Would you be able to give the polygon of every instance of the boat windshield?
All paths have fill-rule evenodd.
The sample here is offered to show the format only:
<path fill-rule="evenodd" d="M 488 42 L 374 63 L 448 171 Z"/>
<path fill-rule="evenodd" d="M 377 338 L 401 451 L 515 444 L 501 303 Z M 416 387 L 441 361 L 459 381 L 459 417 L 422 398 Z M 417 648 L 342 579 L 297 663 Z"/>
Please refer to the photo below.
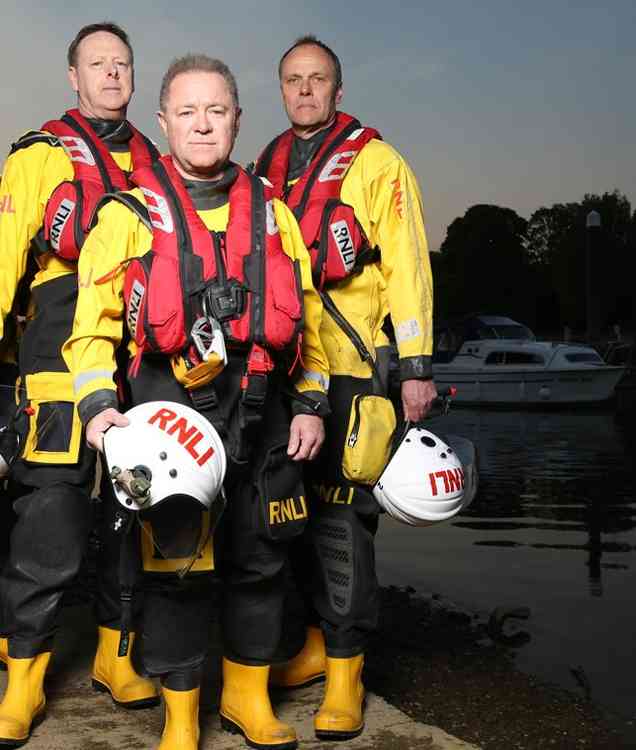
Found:
<path fill-rule="evenodd" d="M 479 339 L 495 339 L 534 340 L 535 336 L 529 328 L 520 324 L 486 324 L 482 322 L 474 329 Z"/>
<path fill-rule="evenodd" d="M 602 359 L 596 352 L 576 352 L 574 353 L 569 353 L 565 354 L 566 361 L 577 363 L 605 364 Z"/>

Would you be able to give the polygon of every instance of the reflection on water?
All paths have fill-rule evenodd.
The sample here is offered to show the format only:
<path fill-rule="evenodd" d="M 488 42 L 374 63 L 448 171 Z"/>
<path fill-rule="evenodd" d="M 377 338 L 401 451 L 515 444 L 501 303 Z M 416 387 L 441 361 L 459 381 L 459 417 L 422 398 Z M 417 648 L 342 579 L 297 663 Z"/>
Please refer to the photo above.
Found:
<path fill-rule="evenodd" d="M 528 606 L 533 614 L 524 628 L 530 631 L 533 639 L 516 654 L 519 666 L 576 690 L 582 673 L 592 697 L 628 715 L 636 714 L 636 683 L 633 679 L 633 639 L 636 628 L 636 491 L 633 464 L 636 442 L 636 430 L 617 424 L 611 412 L 561 413 L 485 411 L 454 409 L 448 416 L 430 421 L 431 429 L 458 434 L 473 440 L 480 454 L 480 492 L 468 512 L 447 524 L 425 529 L 406 528 L 384 518 L 378 541 L 378 567 L 382 583 L 410 584 L 423 591 L 437 591 L 487 613 L 500 606 Z"/>

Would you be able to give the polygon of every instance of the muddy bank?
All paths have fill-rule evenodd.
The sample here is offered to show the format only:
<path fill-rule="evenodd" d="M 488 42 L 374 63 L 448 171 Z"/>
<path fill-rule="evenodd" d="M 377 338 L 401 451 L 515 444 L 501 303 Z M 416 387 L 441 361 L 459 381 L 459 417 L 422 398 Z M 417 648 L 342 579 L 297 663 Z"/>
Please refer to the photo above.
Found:
<path fill-rule="evenodd" d="M 625 750 L 636 746 L 636 732 L 628 722 L 607 714 L 586 699 L 585 675 L 581 675 L 581 695 L 575 695 L 545 684 L 514 668 L 514 648 L 496 642 L 497 634 L 488 624 L 488 618 L 459 610 L 438 595 L 419 595 L 412 589 L 389 588 L 382 591 L 381 627 L 369 651 L 366 667 L 366 683 L 369 688 L 418 722 L 445 727 L 446 731 L 487 750 L 531 750 L 550 747 L 562 749 Z M 504 636 L 521 642 L 523 622 L 509 620 L 502 629 Z"/>

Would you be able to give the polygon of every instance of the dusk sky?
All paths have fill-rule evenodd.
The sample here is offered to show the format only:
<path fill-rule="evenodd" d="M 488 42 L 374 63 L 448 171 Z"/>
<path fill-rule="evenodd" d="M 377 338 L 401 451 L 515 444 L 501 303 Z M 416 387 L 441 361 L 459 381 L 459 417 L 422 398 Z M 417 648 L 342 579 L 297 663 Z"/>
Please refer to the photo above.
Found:
<path fill-rule="evenodd" d="M 422 188 L 430 246 L 437 250 L 451 221 L 475 203 L 493 203 L 512 208 L 526 218 L 539 206 L 578 200 L 587 192 L 621 191 L 636 202 L 636 3 L 632 0 L 609 0 L 604 8 L 602 3 L 536 0 L 512 6 L 510 2 L 397 2 L 323 0 L 314 3 L 180 0 L 88 2 L 6 2 L 2 3 L 0 33 L 2 116 L 0 120 L 0 141 L 5 152 L 16 137 L 75 104 L 66 77 L 65 48 L 83 24 L 109 19 L 126 27 L 135 48 L 137 90 L 128 114 L 133 122 L 164 147 L 154 116 L 161 77 L 171 59 L 187 52 L 203 52 L 227 61 L 237 76 L 244 116 L 234 158 L 242 163 L 252 160 L 267 141 L 287 126 L 280 101 L 275 70 L 281 52 L 298 36 L 312 32 L 335 49 L 343 64 L 345 95 L 342 108 L 375 128 L 410 161 Z"/>

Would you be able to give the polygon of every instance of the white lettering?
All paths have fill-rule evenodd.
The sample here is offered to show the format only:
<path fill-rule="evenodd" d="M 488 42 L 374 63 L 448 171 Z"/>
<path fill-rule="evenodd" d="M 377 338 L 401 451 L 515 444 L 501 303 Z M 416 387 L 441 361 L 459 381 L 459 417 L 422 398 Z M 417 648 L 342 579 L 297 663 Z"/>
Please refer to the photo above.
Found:
<path fill-rule="evenodd" d="M 166 199 L 148 188 L 140 187 L 146 199 L 146 203 L 150 216 L 152 225 L 156 228 L 168 233 L 174 232 L 174 224 Z"/>
<path fill-rule="evenodd" d="M 127 324 L 132 338 L 135 340 L 139 314 L 142 301 L 145 294 L 145 288 L 138 280 L 134 280 L 128 304 L 127 317 Z"/>
<path fill-rule="evenodd" d="M 73 136 L 62 136 L 60 140 L 69 158 L 73 161 L 86 164 L 90 166 L 95 166 L 96 163 L 92 153 L 89 147 L 83 139 Z"/>
<path fill-rule="evenodd" d="M 59 244 L 62 233 L 77 204 L 69 199 L 63 199 L 55 213 L 51 222 L 50 233 L 49 237 L 51 245 L 54 250 L 59 251 Z"/>
<path fill-rule="evenodd" d="M 356 155 L 356 151 L 345 151 L 333 155 L 326 164 L 318 178 L 318 182 L 323 182 L 337 180 L 342 180 Z"/>
<path fill-rule="evenodd" d="M 330 230 L 340 253 L 345 270 L 349 273 L 352 271 L 355 263 L 355 254 L 353 242 L 346 220 L 341 220 L 330 224 Z"/>

